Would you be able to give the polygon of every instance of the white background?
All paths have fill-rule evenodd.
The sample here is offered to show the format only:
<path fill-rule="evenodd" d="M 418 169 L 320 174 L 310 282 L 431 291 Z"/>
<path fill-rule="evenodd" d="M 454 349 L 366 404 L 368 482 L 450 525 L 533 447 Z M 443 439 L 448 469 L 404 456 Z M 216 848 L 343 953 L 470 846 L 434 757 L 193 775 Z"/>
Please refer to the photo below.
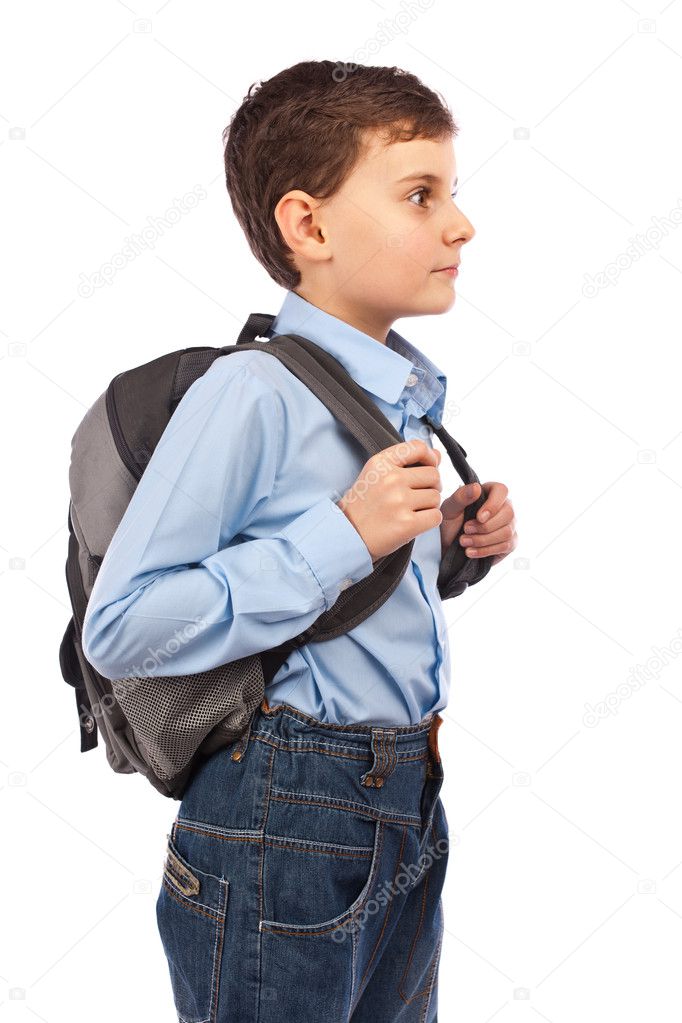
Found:
<path fill-rule="evenodd" d="M 70 440 L 84 413 L 117 372 L 183 346 L 232 344 L 250 311 L 277 312 L 284 294 L 253 258 L 230 209 L 223 177 L 221 132 L 251 84 L 305 58 L 402 65 L 443 94 L 458 123 L 459 203 L 478 231 L 463 253 L 455 307 L 445 316 L 397 321 L 396 328 L 439 363 L 449 376 L 445 426 L 461 441 L 482 481 L 504 481 L 515 509 L 519 546 L 474 589 L 445 604 L 453 659 L 452 689 L 440 734 L 446 776 L 443 794 L 452 842 L 444 899 L 446 931 L 440 973 L 439 1019 L 464 1023 L 678 1021 L 682 1013 L 679 973 L 682 950 L 682 710 L 679 522 L 682 508 L 682 426 L 679 407 L 682 183 L 679 108 L 682 79 L 682 2 L 519 2 L 400 4 L 375 0 L 328 8 L 319 3 L 233 6 L 178 1 L 5 4 L 0 35 L 0 201 L 3 222 L 0 369 L 5 504 L 0 533 L 0 589 L 4 643 L 0 762 L 3 868 L 0 1021 L 174 1020 L 166 963 L 153 919 L 167 830 L 177 808 L 138 776 L 114 775 L 103 749 L 80 754 L 74 693 L 62 680 L 56 653 L 70 612 L 65 576 Z M 199 185 L 208 196 L 89 298 L 77 290 L 137 233 Z M 585 283 L 610 267 L 611 284 L 590 290 Z M 443 470 L 444 495 L 460 482 Z M 585 716 L 602 702 L 608 715 Z M 394 38 L 378 45 L 380 26 Z"/>

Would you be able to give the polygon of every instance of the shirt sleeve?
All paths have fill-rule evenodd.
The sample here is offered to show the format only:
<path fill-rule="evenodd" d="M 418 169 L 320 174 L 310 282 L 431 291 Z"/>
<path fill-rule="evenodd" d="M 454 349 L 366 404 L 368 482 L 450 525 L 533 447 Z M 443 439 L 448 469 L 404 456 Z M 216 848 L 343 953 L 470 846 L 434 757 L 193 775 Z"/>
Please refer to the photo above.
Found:
<path fill-rule="evenodd" d="M 341 589 L 369 575 L 374 568 L 370 552 L 356 529 L 333 500 L 325 496 L 267 538 L 238 539 L 267 501 L 275 486 L 286 421 L 281 396 L 265 373 L 259 377 L 249 351 L 216 359 L 209 370 L 187 389 L 159 441 L 105 553 L 86 610 L 82 633 L 83 653 L 96 670 L 111 680 L 135 675 L 174 676 L 199 672 L 276 646 L 302 632 L 338 599 Z"/>

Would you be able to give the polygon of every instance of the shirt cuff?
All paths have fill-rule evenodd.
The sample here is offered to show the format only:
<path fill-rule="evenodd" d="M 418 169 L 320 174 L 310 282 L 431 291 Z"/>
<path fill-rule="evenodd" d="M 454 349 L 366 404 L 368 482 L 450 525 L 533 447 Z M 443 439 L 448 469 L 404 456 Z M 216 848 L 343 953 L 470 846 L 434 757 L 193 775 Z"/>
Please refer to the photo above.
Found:
<path fill-rule="evenodd" d="M 363 539 L 345 514 L 331 498 L 324 497 L 276 534 L 293 544 L 308 564 L 323 592 L 327 609 L 335 603 L 341 591 L 369 575 L 375 569 L 370 553 Z"/>

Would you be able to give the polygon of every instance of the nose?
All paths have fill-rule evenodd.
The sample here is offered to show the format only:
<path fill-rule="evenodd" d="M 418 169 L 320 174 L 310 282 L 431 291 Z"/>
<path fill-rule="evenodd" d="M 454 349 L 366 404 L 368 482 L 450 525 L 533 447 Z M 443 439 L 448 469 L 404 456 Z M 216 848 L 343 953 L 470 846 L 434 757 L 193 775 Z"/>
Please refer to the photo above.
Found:
<path fill-rule="evenodd" d="M 451 213 L 445 228 L 446 239 L 446 243 L 450 244 L 455 241 L 461 240 L 464 244 L 469 241 L 475 236 L 476 230 L 472 224 L 459 208 L 453 205 Z"/>

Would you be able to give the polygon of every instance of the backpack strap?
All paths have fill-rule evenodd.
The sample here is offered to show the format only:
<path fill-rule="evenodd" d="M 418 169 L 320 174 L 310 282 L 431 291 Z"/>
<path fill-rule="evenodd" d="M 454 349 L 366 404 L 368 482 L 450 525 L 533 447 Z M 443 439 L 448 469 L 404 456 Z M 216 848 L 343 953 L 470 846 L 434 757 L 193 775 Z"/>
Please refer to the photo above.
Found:
<path fill-rule="evenodd" d="M 446 551 L 440 563 L 437 585 L 442 600 L 459 595 L 470 585 L 480 581 L 487 573 L 492 565 L 492 558 L 488 557 L 472 559 L 466 556 L 466 551 L 458 541 L 466 523 L 474 518 L 486 499 L 482 492 L 478 499 L 465 507 L 462 527 Z M 314 355 L 317 362 L 322 362 L 327 372 L 342 378 L 343 390 L 338 396 L 344 401 L 348 391 L 376 420 L 377 412 L 391 436 L 384 447 L 403 439 L 374 403 L 336 360 L 324 349 L 297 335 L 288 335 L 298 339 Z M 466 460 L 467 453 L 460 443 L 449 434 L 443 425 L 438 425 L 426 414 L 423 419 L 440 440 L 464 485 L 480 482 L 477 475 Z M 252 313 L 248 318 L 239 336 L 238 344 L 254 347 L 248 343 L 254 341 L 257 335 L 263 336 L 272 327 L 275 317 L 269 314 Z M 341 411 L 327 406 L 354 432 L 353 425 L 343 418 Z M 306 384 L 314 390 L 312 380 L 305 379 Z M 257 344 L 259 350 L 266 351 L 268 346 Z M 354 416 L 358 413 L 353 409 L 350 415 Z"/>
<path fill-rule="evenodd" d="M 237 339 L 237 344 L 242 344 L 251 342 L 255 340 L 257 336 L 265 336 L 266 332 L 270 327 L 274 319 L 271 314 L 251 313 L 248 318 Z"/>
<path fill-rule="evenodd" d="M 224 351 L 254 349 L 268 353 L 277 358 L 313 392 L 360 443 L 369 456 L 404 439 L 374 402 L 333 356 L 320 346 L 297 334 L 275 335 L 265 345 L 254 340 L 256 334 L 264 336 L 275 318 L 265 314 L 251 314 L 240 334 L 238 346 L 226 346 Z M 267 680 L 271 679 L 291 651 L 311 641 L 319 642 L 334 638 L 348 631 L 374 613 L 392 593 L 408 567 L 414 543 L 413 539 L 393 552 L 378 560 L 372 573 L 341 593 L 334 605 L 325 612 L 304 632 L 261 655 Z M 491 558 L 469 559 L 456 537 L 442 560 L 439 571 L 438 586 L 442 599 L 458 595 L 485 575 L 490 568 Z M 428 424 L 438 435 L 464 483 L 478 482 L 478 478 L 466 461 L 464 449 L 442 427 L 438 427 L 429 417 L 425 417 Z M 478 500 L 466 508 L 464 522 L 474 517 L 485 499 L 483 493 Z"/>
<path fill-rule="evenodd" d="M 467 521 L 474 519 L 478 511 L 485 502 L 485 495 L 482 491 L 478 499 L 465 508 L 462 527 L 445 552 L 440 563 L 437 584 L 442 600 L 460 595 L 468 586 L 480 581 L 487 573 L 492 565 L 492 557 L 468 558 L 465 550 L 458 541 Z M 477 475 L 466 461 L 466 451 L 446 430 L 442 425 L 438 426 L 427 414 L 425 420 L 443 444 L 464 485 L 480 483 Z"/>
<path fill-rule="evenodd" d="M 265 343 L 244 341 L 238 346 L 229 346 L 232 351 L 251 349 L 266 352 L 281 362 L 308 387 L 361 445 L 368 457 L 403 439 L 374 403 L 352 379 L 339 362 L 323 349 L 307 339 L 296 335 L 279 335 Z M 290 652 L 312 641 L 319 642 L 330 640 L 347 632 L 373 614 L 392 594 L 409 566 L 414 544 L 412 540 L 376 561 L 372 573 L 341 592 L 334 605 L 325 611 L 302 633 L 261 654 L 266 683 L 273 677 Z"/>

